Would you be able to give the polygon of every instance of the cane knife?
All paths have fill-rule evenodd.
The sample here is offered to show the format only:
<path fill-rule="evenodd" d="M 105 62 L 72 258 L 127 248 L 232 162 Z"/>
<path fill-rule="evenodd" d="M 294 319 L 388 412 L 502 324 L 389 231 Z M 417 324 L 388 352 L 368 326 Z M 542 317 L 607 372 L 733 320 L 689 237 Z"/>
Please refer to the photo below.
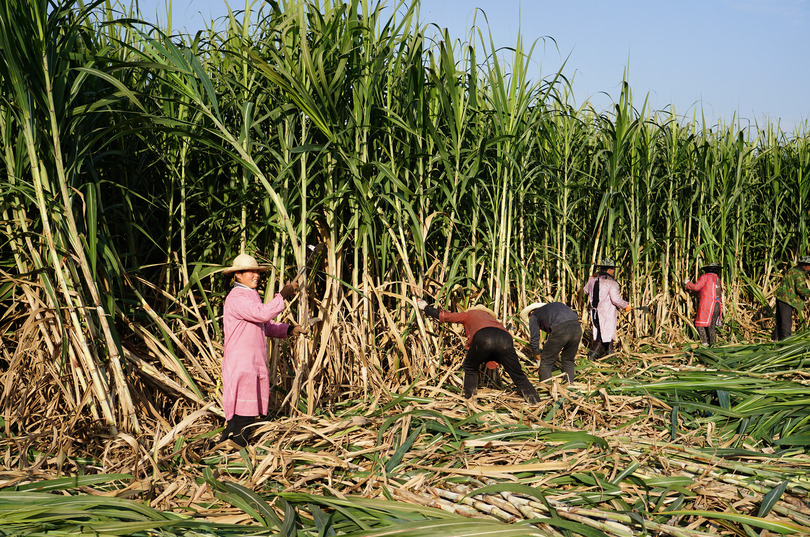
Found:
<path fill-rule="evenodd" d="M 293 283 L 298 283 L 301 278 L 307 270 L 309 268 L 314 269 L 319 261 L 322 253 L 325 247 L 325 243 L 320 243 L 314 246 L 311 245 L 307 247 L 311 250 L 310 251 L 304 264 L 299 270 L 293 280 Z"/>

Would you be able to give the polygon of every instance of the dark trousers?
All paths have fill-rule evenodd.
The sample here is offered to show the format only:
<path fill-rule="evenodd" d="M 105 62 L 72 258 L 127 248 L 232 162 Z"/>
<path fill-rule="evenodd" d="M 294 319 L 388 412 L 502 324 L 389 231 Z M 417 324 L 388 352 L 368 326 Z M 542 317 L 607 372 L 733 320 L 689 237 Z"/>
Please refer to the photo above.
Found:
<path fill-rule="evenodd" d="M 719 322 L 720 313 L 721 307 L 719 303 L 715 302 L 709 326 L 707 327 L 696 326 L 701 342 L 702 343 L 708 345 L 715 345 L 717 340 L 717 335 L 716 328 Z"/>
<path fill-rule="evenodd" d="M 230 439 L 239 446 L 244 447 L 248 444 L 250 437 L 249 432 L 244 430 L 256 421 L 256 416 L 248 416 L 234 415 L 231 420 L 228 421 L 221 437 L 220 442 Z"/>
<path fill-rule="evenodd" d="M 776 299 L 776 340 L 782 340 L 790 336 L 792 332 L 792 321 L 793 307 L 783 301 Z"/>
<path fill-rule="evenodd" d="M 535 389 L 522 370 L 513 342 L 512 336 L 504 330 L 494 327 L 486 327 L 475 333 L 463 364 L 464 374 L 464 397 L 469 398 L 476 392 L 478 383 L 478 373 L 480 365 L 488 361 L 494 361 L 499 363 L 510 377 L 524 398 L 531 403 L 539 402 L 539 397 Z"/>
<path fill-rule="evenodd" d="M 540 381 L 551 378 L 554 365 L 559 357 L 561 363 L 561 369 L 566 375 L 568 384 L 573 382 L 575 373 L 575 358 L 582 336 L 582 330 L 578 320 L 571 320 L 552 326 L 547 340 L 541 352 L 540 359 Z"/>
<path fill-rule="evenodd" d="M 605 341 L 602 338 L 602 332 L 598 315 L 598 314 L 595 308 L 591 312 L 592 319 L 595 330 L 593 334 L 593 338 L 590 350 L 589 359 L 594 360 L 603 356 L 603 350 L 604 352 L 604 356 L 611 356 L 614 352 L 614 347 L 613 340 Z"/>
<path fill-rule="evenodd" d="M 612 341 L 605 342 L 600 339 L 595 339 L 591 346 L 590 359 L 594 360 L 602 357 L 606 357 L 612 355 L 615 351 L 614 342 Z"/>

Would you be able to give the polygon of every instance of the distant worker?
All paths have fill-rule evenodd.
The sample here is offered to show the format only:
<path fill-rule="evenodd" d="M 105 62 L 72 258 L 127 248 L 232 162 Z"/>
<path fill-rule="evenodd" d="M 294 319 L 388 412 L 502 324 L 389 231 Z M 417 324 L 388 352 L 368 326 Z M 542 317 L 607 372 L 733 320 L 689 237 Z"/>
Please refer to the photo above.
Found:
<path fill-rule="evenodd" d="M 573 383 L 575 374 L 575 360 L 582 336 L 582 330 L 578 315 L 564 303 L 556 302 L 546 304 L 541 302 L 531 304 L 522 310 L 520 314 L 521 319 L 528 325 L 530 337 L 530 344 L 533 354 L 540 358 L 540 380 L 544 381 L 551 378 L 554 365 L 559 357 L 562 370 L 565 374 L 567 383 Z M 541 351 L 539 347 L 540 331 L 550 334 Z"/>
<path fill-rule="evenodd" d="M 808 288 L 807 277 L 810 272 L 810 256 L 805 256 L 799 260 L 797 265 L 788 269 L 776 291 L 776 340 L 783 340 L 792 334 L 792 318 L 794 310 L 798 311 L 800 316 L 804 307 L 804 303 L 810 295 L 810 288 Z"/>
<path fill-rule="evenodd" d="M 307 329 L 273 321 L 285 308 L 285 301 L 289 301 L 298 291 L 298 283 L 287 283 L 268 303 L 263 303 L 257 291 L 260 275 L 269 268 L 260 266 L 251 255 L 241 254 L 234 259 L 232 266 L 222 270 L 225 275 L 233 275 L 232 288 L 225 299 L 223 316 L 224 348 L 222 365 L 223 405 L 227 424 L 220 441 L 231 440 L 241 447 L 245 447 L 250 439 L 246 429 L 255 422 L 257 417 L 268 414 L 269 396 L 269 372 L 267 364 L 267 337 L 282 338 L 307 332 Z"/>
<path fill-rule="evenodd" d="M 423 299 L 418 299 L 417 306 L 427 315 L 441 322 L 458 323 L 463 324 L 467 338 L 466 344 L 467 354 L 463 364 L 464 373 L 463 388 L 464 398 L 469 399 L 477 393 L 479 367 L 486 362 L 496 362 L 501 365 L 512 380 L 524 399 L 532 405 L 541 402 L 536 390 L 522 370 L 514 345 L 512 336 L 496 318 L 494 312 L 483 306 L 475 306 L 463 312 L 457 313 L 438 309 Z"/>
<path fill-rule="evenodd" d="M 704 272 L 696 282 L 685 280 L 684 285 L 685 289 L 698 293 L 698 309 L 695 323 L 702 346 L 715 345 L 717 340 L 717 328 L 720 324 L 720 320 L 722 315 L 723 295 L 721 275 L 721 266 L 714 263 L 709 263 L 700 268 Z"/>
<path fill-rule="evenodd" d="M 615 353 L 614 340 L 616 335 L 618 311 L 622 310 L 629 312 L 633 309 L 621 296 L 618 283 L 614 278 L 616 264 L 612 258 L 603 258 L 597 267 L 597 273 L 589 279 L 582 292 L 588 296 L 590 309 L 593 333 L 593 340 L 590 355 L 591 360 L 601 357 L 603 350 L 605 356 Z"/>

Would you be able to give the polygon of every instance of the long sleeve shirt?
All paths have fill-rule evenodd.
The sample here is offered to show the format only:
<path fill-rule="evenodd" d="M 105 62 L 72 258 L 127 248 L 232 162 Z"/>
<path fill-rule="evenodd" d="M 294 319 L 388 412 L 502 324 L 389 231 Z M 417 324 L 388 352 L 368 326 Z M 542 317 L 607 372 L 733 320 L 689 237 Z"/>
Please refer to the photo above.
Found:
<path fill-rule="evenodd" d="M 810 297 L 810 288 L 808 288 L 808 273 L 803 270 L 800 266 L 794 266 L 787 271 L 776 291 L 776 298 L 781 301 L 786 303 L 796 310 L 802 310 L 804 306 L 804 301 Z"/>
<path fill-rule="evenodd" d="M 529 317 L 529 323 L 530 343 L 532 351 L 535 355 L 540 354 L 540 350 L 539 343 L 541 330 L 547 333 L 551 332 L 555 326 L 565 322 L 574 321 L 579 321 L 578 315 L 569 307 L 565 304 L 560 302 L 552 302 L 534 310 Z"/>
<path fill-rule="evenodd" d="M 716 303 L 720 303 L 722 309 L 722 285 L 719 276 L 713 273 L 705 273 L 695 282 L 688 282 L 684 285 L 686 289 L 698 293 L 698 310 L 695 322 L 695 326 L 706 327 L 711 325 L 712 316 L 714 309 Z"/>
<path fill-rule="evenodd" d="M 283 323 L 277 323 L 272 320 L 285 309 L 284 298 L 278 293 L 268 304 L 262 302 L 257 291 L 237 284 L 229 293 L 225 300 L 223 316 L 224 335 L 224 349 L 222 367 L 223 391 L 223 403 L 226 419 L 230 420 L 234 414 L 245 416 L 256 416 L 266 414 L 268 410 L 269 394 L 269 373 L 267 365 L 267 337 L 283 338 L 287 337 L 290 325 Z"/>
<path fill-rule="evenodd" d="M 490 314 L 481 310 L 468 310 L 464 312 L 451 312 L 443 310 L 439 310 L 432 306 L 428 306 L 424 309 L 426 314 L 438 319 L 441 322 L 459 323 L 463 324 L 467 338 L 465 348 L 469 347 L 476 332 L 483 328 L 490 327 L 494 327 L 506 331 L 506 328 Z"/>

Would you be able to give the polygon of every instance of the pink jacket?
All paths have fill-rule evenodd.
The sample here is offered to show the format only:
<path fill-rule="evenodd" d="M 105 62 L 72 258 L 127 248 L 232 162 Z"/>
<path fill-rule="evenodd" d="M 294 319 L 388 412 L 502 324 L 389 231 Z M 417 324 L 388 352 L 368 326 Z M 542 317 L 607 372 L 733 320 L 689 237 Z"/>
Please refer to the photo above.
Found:
<path fill-rule="evenodd" d="M 269 371 L 267 365 L 267 337 L 286 338 L 289 325 L 285 323 L 276 323 L 272 320 L 285 309 L 284 298 L 279 293 L 267 304 L 262 302 L 257 291 L 237 284 L 229 293 L 225 300 L 223 317 L 224 335 L 224 353 L 222 365 L 223 395 L 223 405 L 227 421 L 231 420 L 234 414 L 242 416 L 256 416 L 268 413 L 269 391 Z"/>
<path fill-rule="evenodd" d="M 593 326 L 595 337 L 600 329 L 602 342 L 609 342 L 615 339 L 617 323 L 618 310 L 624 309 L 628 306 L 628 302 L 622 299 L 617 281 L 609 276 L 601 276 L 599 282 L 599 298 L 597 310 L 600 327 Z M 584 289 L 584 293 L 592 299 L 591 294 L 597 277 L 595 276 L 589 279 Z"/>

